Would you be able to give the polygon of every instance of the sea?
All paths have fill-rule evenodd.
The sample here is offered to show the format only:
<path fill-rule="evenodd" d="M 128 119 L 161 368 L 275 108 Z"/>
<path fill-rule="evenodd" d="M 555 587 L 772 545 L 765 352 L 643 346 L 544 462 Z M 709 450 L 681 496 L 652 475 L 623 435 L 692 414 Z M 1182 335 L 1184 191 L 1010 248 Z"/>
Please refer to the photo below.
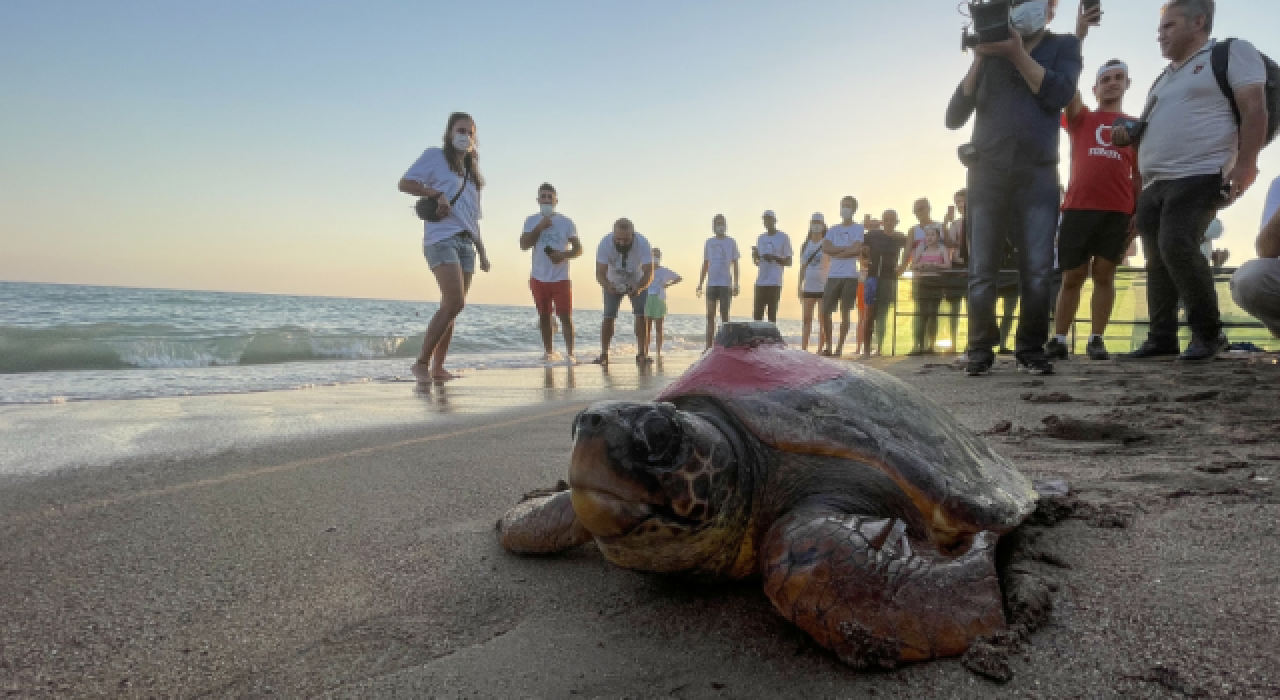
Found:
<path fill-rule="evenodd" d="M 34 404 L 294 390 L 371 382 L 406 381 L 436 304 L 431 302 L 0 282 L 0 404 Z M 543 367 L 544 361 L 536 314 L 531 307 L 470 304 L 457 320 L 447 368 L 471 373 L 500 368 Z M 704 345 L 705 320 L 703 316 L 673 314 L 667 318 L 664 353 L 676 356 L 700 353 Z M 581 309 L 574 314 L 578 362 L 589 361 L 599 354 L 601 312 Z M 635 340 L 627 314 L 618 323 L 612 353 L 615 363 L 635 354 Z M 799 322 L 780 321 L 783 335 L 799 339 Z M 557 332 L 556 348 L 563 353 L 562 339 Z"/>

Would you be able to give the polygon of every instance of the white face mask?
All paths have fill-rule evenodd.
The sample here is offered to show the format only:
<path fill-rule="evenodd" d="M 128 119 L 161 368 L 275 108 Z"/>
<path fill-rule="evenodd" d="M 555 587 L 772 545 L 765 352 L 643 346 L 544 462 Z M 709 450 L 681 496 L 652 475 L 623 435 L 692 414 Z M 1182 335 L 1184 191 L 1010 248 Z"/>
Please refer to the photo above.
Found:
<path fill-rule="evenodd" d="M 1011 12 L 1011 23 L 1014 29 L 1023 37 L 1031 36 L 1044 29 L 1048 22 L 1048 0 L 1028 0 L 1013 8 Z"/>
<path fill-rule="evenodd" d="M 470 151 L 472 147 L 472 139 L 471 135 L 463 133 L 455 133 L 452 138 L 452 144 L 454 148 L 460 151 Z"/>
<path fill-rule="evenodd" d="M 851 208 L 846 207 L 841 209 L 841 216 L 845 219 L 850 219 L 853 215 L 855 211 Z"/>
<path fill-rule="evenodd" d="M 727 230 L 725 225 L 715 225 L 713 230 L 717 236 L 721 236 L 725 235 Z"/>
<path fill-rule="evenodd" d="M 540 211 L 543 216 L 551 216 L 554 212 L 554 205 L 550 204 L 540 204 Z"/>
<path fill-rule="evenodd" d="M 810 227 L 810 233 L 814 234 L 823 233 L 823 225 L 818 223 L 812 223 Z"/>

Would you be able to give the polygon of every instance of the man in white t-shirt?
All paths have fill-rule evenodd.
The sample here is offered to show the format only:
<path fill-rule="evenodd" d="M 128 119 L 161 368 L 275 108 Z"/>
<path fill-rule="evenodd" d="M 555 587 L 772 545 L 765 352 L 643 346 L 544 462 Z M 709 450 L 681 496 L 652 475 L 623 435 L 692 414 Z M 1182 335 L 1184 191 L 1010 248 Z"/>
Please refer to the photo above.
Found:
<path fill-rule="evenodd" d="M 1261 321 L 1275 337 L 1280 338 L 1280 177 L 1271 186 L 1264 209 L 1261 232 L 1256 241 L 1257 259 L 1248 261 L 1237 270 L 1231 281 L 1231 289 L 1234 300 L 1241 308 Z"/>
<path fill-rule="evenodd" d="M 1147 102 L 1147 124 L 1138 144 L 1138 159 L 1144 187 L 1137 204 L 1135 220 L 1147 257 L 1147 290 L 1150 325 L 1147 339 L 1137 351 L 1120 357 L 1124 360 L 1177 359 L 1181 362 L 1208 362 L 1227 346 L 1212 271 L 1199 249 L 1201 238 L 1219 209 L 1233 202 L 1251 186 L 1258 176 L 1257 159 L 1267 137 L 1266 68 L 1259 52 L 1246 41 L 1219 42 L 1211 39 L 1215 5 L 1205 0 L 1171 0 L 1163 10 L 1157 34 L 1163 56 L 1171 61 L 1153 86 Z M 1181 354 L 1178 339 L 1178 302 L 1185 306 L 1193 340 Z M 1236 111 L 1219 83 L 1215 66 L 1226 62 L 1225 80 L 1234 96 Z M 1112 142 L 1121 147 L 1130 145 L 1132 135 L 1124 128 L 1114 130 Z"/>
<path fill-rule="evenodd" d="M 703 296 L 703 284 L 706 283 L 706 348 L 711 348 L 715 334 L 717 307 L 722 322 L 729 322 L 732 298 L 739 294 L 739 251 L 735 240 L 727 236 L 727 220 L 722 214 L 713 218 L 713 236 L 704 244 L 704 259 L 696 292 L 698 296 Z"/>
<path fill-rule="evenodd" d="M 566 361 L 574 363 L 574 342 L 575 334 L 572 318 L 572 295 L 569 261 L 582 255 L 582 248 L 574 223 L 568 218 L 555 211 L 558 201 L 557 192 L 551 184 L 545 183 L 539 187 L 537 198 L 541 212 L 526 218 L 520 239 L 521 250 L 533 250 L 530 286 L 539 318 L 540 329 L 547 363 L 553 360 L 553 336 L 552 313 L 559 317 L 566 348 Z"/>
<path fill-rule="evenodd" d="M 851 326 L 851 313 L 857 305 L 859 283 L 858 260 L 861 255 L 865 233 L 864 227 L 854 222 L 853 218 L 858 208 L 857 199 L 848 195 L 840 201 L 842 222 L 828 229 L 823 244 L 823 252 L 831 259 L 824 291 L 822 320 L 827 338 L 834 338 L 834 325 L 831 314 L 839 307 L 841 315 L 841 325 L 839 339 L 833 351 L 834 356 L 840 357 Z"/>
<path fill-rule="evenodd" d="M 596 279 L 603 291 L 602 352 L 595 364 L 608 364 L 610 344 L 614 334 L 616 320 L 623 298 L 629 298 L 634 319 L 634 329 L 637 342 L 637 363 L 648 363 L 646 328 L 644 312 L 647 299 L 647 290 L 653 279 L 654 268 L 652 250 L 645 237 L 636 232 L 631 221 L 624 218 L 615 222 L 613 232 L 602 239 L 597 251 Z"/>
<path fill-rule="evenodd" d="M 752 260 L 759 268 L 756 282 L 753 317 L 756 321 L 763 320 L 767 312 L 769 321 L 776 323 L 784 275 L 784 268 L 792 265 L 793 253 L 789 235 L 776 229 L 776 216 L 772 210 L 764 211 L 762 218 L 766 231 L 759 236 L 756 246 L 752 248 Z"/>

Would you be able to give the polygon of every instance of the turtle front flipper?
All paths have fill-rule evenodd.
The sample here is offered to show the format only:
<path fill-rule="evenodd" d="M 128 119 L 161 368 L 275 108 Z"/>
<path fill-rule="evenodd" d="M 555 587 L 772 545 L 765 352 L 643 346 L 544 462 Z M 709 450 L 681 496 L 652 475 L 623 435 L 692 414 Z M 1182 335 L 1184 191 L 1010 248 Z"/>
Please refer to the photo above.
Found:
<path fill-rule="evenodd" d="M 977 638 L 995 633 L 1006 626 L 995 561 L 996 534 L 988 532 L 978 533 L 968 551 L 958 556 L 944 556 L 928 543 L 910 539 L 904 521 L 807 509 L 779 520 L 767 532 L 760 558 L 766 593 L 781 613 L 846 662 L 856 667 L 895 667 L 898 663 L 963 654 Z"/>
<path fill-rule="evenodd" d="M 522 554 L 548 554 L 563 551 L 591 541 L 592 536 L 579 522 L 574 511 L 569 491 L 563 490 L 553 493 L 528 497 L 509 511 L 498 524 L 502 546 L 510 552 Z"/>

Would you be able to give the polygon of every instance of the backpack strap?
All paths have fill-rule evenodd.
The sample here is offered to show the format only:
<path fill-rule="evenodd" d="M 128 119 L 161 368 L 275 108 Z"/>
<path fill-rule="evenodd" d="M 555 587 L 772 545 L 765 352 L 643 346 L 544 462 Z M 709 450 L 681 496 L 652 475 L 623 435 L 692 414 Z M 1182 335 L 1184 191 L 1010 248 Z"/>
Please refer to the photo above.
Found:
<path fill-rule="evenodd" d="M 1228 75 L 1231 44 L 1236 40 L 1229 38 L 1216 43 L 1211 52 L 1211 66 L 1216 80 L 1222 92 L 1229 102 L 1238 125 L 1242 123 L 1242 115 L 1236 100 L 1234 90 L 1230 84 Z"/>

